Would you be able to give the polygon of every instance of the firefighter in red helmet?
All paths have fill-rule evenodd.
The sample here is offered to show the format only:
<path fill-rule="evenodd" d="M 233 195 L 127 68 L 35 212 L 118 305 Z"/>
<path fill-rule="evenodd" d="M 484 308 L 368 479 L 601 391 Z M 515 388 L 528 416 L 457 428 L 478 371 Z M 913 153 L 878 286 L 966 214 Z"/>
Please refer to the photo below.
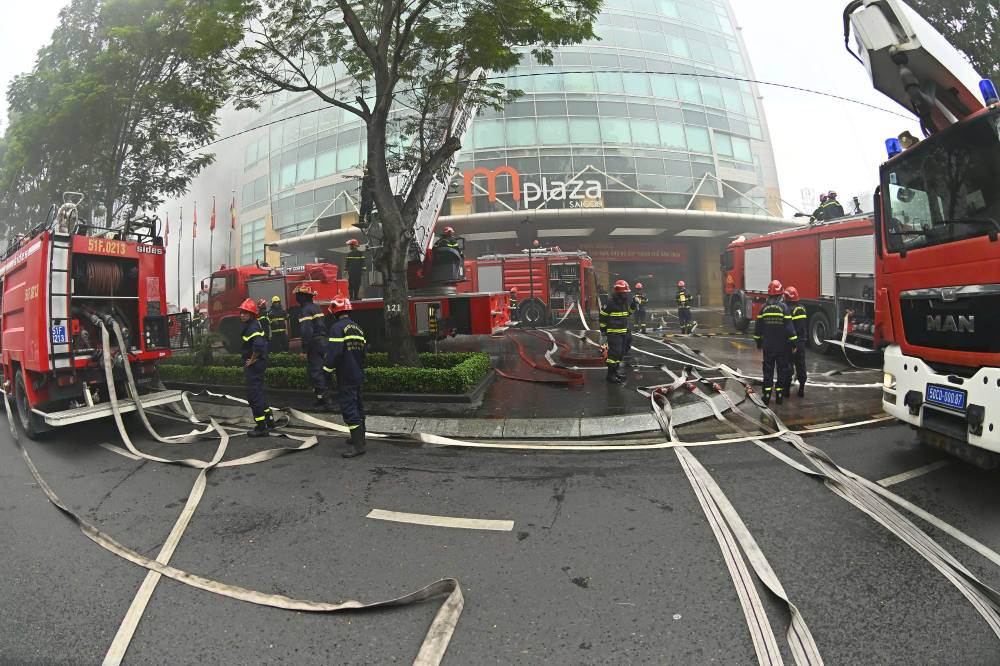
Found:
<path fill-rule="evenodd" d="M 350 317 L 352 306 L 350 300 L 338 295 L 327 308 L 335 320 L 330 329 L 324 371 L 335 378 L 337 389 L 337 398 L 344 422 L 349 427 L 351 450 L 342 454 L 346 459 L 363 455 L 366 451 L 366 437 L 365 414 L 362 395 L 362 388 L 366 363 L 367 345 L 363 329 Z"/>
<path fill-rule="evenodd" d="M 308 372 L 315 396 L 314 408 L 323 409 L 327 407 L 327 382 L 323 368 L 328 336 L 324 315 L 320 309 L 313 301 L 316 292 L 307 284 L 300 284 L 293 292 L 299 306 L 298 315 L 302 352 L 306 355 Z"/>
<path fill-rule="evenodd" d="M 790 309 L 790 314 L 797 338 L 790 357 L 791 366 L 786 373 L 788 383 L 785 387 L 785 394 L 790 397 L 790 384 L 793 378 L 793 371 L 799 385 L 798 392 L 798 397 L 804 397 L 804 390 L 807 380 L 805 357 L 805 346 L 807 329 L 808 315 L 806 308 L 799 303 L 799 295 L 797 289 L 793 286 L 787 286 L 784 291 L 785 302 Z"/>
<path fill-rule="evenodd" d="M 360 291 L 365 264 L 365 253 L 359 250 L 359 240 L 351 238 L 347 243 L 349 250 L 348 254 L 345 260 L 345 271 L 348 275 L 349 297 L 353 300 L 358 300 Z"/>
<path fill-rule="evenodd" d="M 640 333 L 645 334 L 647 331 L 647 320 L 646 305 L 648 302 L 648 298 L 644 291 L 643 283 L 636 281 L 635 288 L 635 294 L 633 297 L 633 308 L 636 314 L 636 320 Z"/>
<path fill-rule="evenodd" d="M 266 436 L 269 430 L 276 426 L 266 399 L 264 388 L 264 377 L 268 362 L 268 345 L 264 331 L 259 322 L 257 305 L 248 297 L 239 307 L 241 320 L 245 323 L 242 333 L 242 356 L 247 397 L 255 424 L 254 428 L 247 433 L 250 437 L 259 437 Z"/>
<path fill-rule="evenodd" d="M 613 284 L 613 292 L 611 296 L 601 309 L 599 315 L 599 325 L 601 332 L 605 334 L 607 341 L 607 382 L 619 384 L 625 381 L 625 376 L 622 364 L 631 347 L 630 316 L 635 310 L 635 303 L 630 301 L 628 297 L 630 290 L 628 283 L 624 280 L 620 279 Z"/>
<path fill-rule="evenodd" d="M 462 238 L 456 235 L 453 227 L 447 226 L 442 230 L 442 234 L 433 247 L 438 248 L 449 248 L 458 252 L 460 256 L 464 257 L 464 242 Z"/>
<path fill-rule="evenodd" d="M 764 403 L 769 404 L 773 387 L 776 403 L 781 405 L 783 398 L 783 389 L 791 382 L 787 375 L 790 370 L 789 361 L 791 347 L 798 341 L 789 311 L 781 299 L 784 290 L 779 280 L 772 280 L 768 287 L 768 297 L 755 322 L 754 338 L 759 349 L 763 349 L 763 377 L 762 382 Z M 777 370 L 777 382 L 773 380 Z"/>
<path fill-rule="evenodd" d="M 692 300 L 690 294 L 687 292 L 684 280 L 679 280 L 677 284 L 676 302 L 678 311 L 678 317 L 682 334 L 689 334 L 693 332 L 698 325 L 693 319 L 691 312 L 691 304 Z"/>

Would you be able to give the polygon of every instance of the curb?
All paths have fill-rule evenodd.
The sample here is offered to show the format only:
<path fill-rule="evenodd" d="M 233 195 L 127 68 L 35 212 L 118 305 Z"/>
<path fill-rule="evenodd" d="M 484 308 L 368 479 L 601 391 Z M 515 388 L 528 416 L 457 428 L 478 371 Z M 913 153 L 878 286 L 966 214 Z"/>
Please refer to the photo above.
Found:
<path fill-rule="evenodd" d="M 550 439 L 570 440 L 613 436 L 658 433 L 662 430 L 651 412 L 616 416 L 559 418 L 513 419 L 451 418 L 369 415 L 366 420 L 370 431 L 398 435 L 409 435 L 422 432 L 454 438 L 477 439 L 543 440 Z M 673 407 L 673 424 L 679 426 L 713 417 L 712 409 L 700 399 Z M 242 417 L 247 415 L 247 408 L 224 400 L 192 395 L 190 399 L 198 412 L 198 405 L 211 406 L 212 415 L 226 417 Z M 735 405 L 747 400 L 745 391 L 735 391 L 727 380 L 726 391 Z M 315 416 L 343 424 L 339 414 L 309 411 Z M 725 411 L 729 405 L 722 396 L 713 396 L 713 400 L 720 411 Z M 220 387 L 227 391 L 231 387 Z"/>

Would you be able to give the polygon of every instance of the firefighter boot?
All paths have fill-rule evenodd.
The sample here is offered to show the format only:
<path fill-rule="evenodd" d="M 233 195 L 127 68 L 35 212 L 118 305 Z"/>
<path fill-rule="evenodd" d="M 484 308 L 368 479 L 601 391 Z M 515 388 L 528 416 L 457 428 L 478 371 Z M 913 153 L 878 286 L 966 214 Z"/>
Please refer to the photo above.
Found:
<path fill-rule="evenodd" d="M 609 364 L 607 367 L 607 373 L 606 380 L 608 383 L 619 384 L 623 382 L 623 380 L 618 374 L 615 365 Z"/>
<path fill-rule="evenodd" d="M 329 411 L 329 406 L 328 401 L 326 395 L 318 393 L 315 396 L 315 400 L 312 406 L 312 409 L 320 411 Z"/>
<path fill-rule="evenodd" d="M 276 429 L 280 426 L 275 420 L 270 410 L 266 413 L 265 426 L 265 430 L 272 430 Z"/>
<path fill-rule="evenodd" d="M 365 425 L 361 424 L 350 431 L 350 441 L 352 449 L 341 454 L 343 457 L 348 459 L 360 456 L 366 453 Z"/>
<path fill-rule="evenodd" d="M 805 386 L 805 382 L 800 380 L 799 385 L 798 394 L 797 392 L 798 397 L 804 397 Z"/>
<path fill-rule="evenodd" d="M 252 438 L 265 437 L 269 435 L 268 430 L 264 423 L 260 423 L 251 430 L 247 432 L 247 436 Z"/>
<path fill-rule="evenodd" d="M 763 390 L 763 401 L 765 405 L 769 405 L 770 404 L 771 394 L 771 389 L 768 388 Z"/>
<path fill-rule="evenodd" d="M 781 405 L 783 401 L 783 397 L 781 389 L 780 388 L 776 390 L 775 401 L 776 405 Z"/>

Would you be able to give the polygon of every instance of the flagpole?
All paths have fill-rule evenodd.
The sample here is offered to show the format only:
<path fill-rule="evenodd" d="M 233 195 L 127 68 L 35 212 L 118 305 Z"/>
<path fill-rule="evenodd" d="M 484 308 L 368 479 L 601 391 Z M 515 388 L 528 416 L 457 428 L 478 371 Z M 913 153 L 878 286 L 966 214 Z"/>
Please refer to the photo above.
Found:
<path fill-rule="evenodd" d="M 191 296 L 192 298 L 192 317 L 196 306 L 195 284 L 196 282 L 195 274 L 196 270 L 196 245 L 197 223 L 197 202 L 195 201 L 193 214 L 192 239 L 192 276 L 191 280 L 192 292 Z"/>
<path fill-rule="evenodd" d="M 209 276 L 212 273 L 214 265 L 214 233 L 216 221 L 216 203 L 214 195 L 213 197 L 213 204 L 210 225 L 210 245 L 209 268 Z"/>
<path fill-rule="evenodd" d="M 180 311 L 181 303 L 181 262 L 183 238 L 183 206 L 180 207 L 177 252 L 177 299 L 175 307 Z"/>

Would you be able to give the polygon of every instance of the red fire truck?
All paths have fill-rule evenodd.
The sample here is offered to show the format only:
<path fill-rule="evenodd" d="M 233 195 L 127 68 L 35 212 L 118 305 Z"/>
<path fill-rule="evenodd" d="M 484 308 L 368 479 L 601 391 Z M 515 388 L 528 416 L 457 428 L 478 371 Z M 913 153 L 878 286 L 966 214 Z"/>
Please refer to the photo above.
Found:
<path fill-rule="evenodd" d="M 724 300 L 736 328 L 744 333 L 766 299 L 768 283 L 775 278 L 787 286 L 795 286 L 808 313 L 808 343 L 815 351 L 827 351 L 831 339 L 842 340 L 846 322 L 848 346 L 871 352 L 874 347 L 874 305 L 875 257 L 872 219 L 866 215 L 813 224 L 796 229 L 772 233 L 748 240 L 741 238 L 730 244 L 722 256 Z"/>
<path fill-rule="evenodd" d="M 332 264 L 316 263 L 297 267 L 263 268 L 255 265 L 220 269 L 212 276 L 209 300 L 210 330 L 221 335 L 227 348 L 234 351 L 239 349 L 242 324 L 239 320 L 238 307 L 246 297 L 270 303 L 273 296 L 279 295 L 289 313 L 289 337 L 296 340 L 299 336 L 296 314 L 298 307 L 292 292 L 299 284 L 307 283 L 318 293 L 314 301 L 321 305 L 328 303 L 336 296 L 348 296 L 348 281 L 338 278 L 338 267 Z M 469 334 L 495 334 L 509 323 L 509 296 L 505 293 L 481 293 L 474 291 L 452 289 L 435 289 L 432 293 L 412 293 L 407 302 L 410 309 L 411 331 L 422 348 L 431 340 L 444 335 Z M 385 344 L 383 300 L 374 298 L 354 301 L 352 316 L 366 332 L 366 338 L 373 349 L 382 350 Z"/>
<path fill-rule="evenodd" d="M 581 302 L 586 313 L 596 306 L 597 282 L 591 258 L 583 251 L 564 251 L 555 248 L 533 248 L 517 254 L 503 254 L 485 255 L 472 262 L 467 262 L 466 274 L 469 278 L 469 289 L 479 291 L 516 293 L 518 320 L 529 325 L 542 325 L 562 319 Z"/>
<path fill-rule="evenodd" d="M 142 217 L 117 228 L 101 228 L 81 221 L 76 210 L 83 196 L 72 192 L 46 222 L 22 238 L 14 239 L 0 262 L 0 274 L 3 387 L 15 404 L 18 422 L 30 438 L 48 429 L 112 415 L 103 363 L 102 325 L 110 331 L 114 320 L 122 329 L 126 348 L 121 350 L 116 339 L 112 342 L 115 369 L 129 362 L 141 388 L 149 384 L 155 376 L 155 362 L 170 355 L 166 309 L 164 251 L 157 220 Z M 144 393 L 140 398 L 144 408 L 180 400 L 179 390 Z M 119 400 L 122 413 L 136 410 L 132 399 Z"/>
<path fill-rule="evenodd" d="M 859 59 L 867 69 L 874 87 L 915 114 L 927 138 L 904 146 L 896 137 L 886 141 L 889 159 L 881 165 L 874 220 L 876 263 L 875 342 L 885 342 L 882 406 L 891 415 L 917 428 L 922 440 L 986 467 L 1000 463 L 1000 237 L 1000 101 L 993 83 L 983 79 L 978 85 L 984 102 L 979 102 L 974 85 L 965 83 L 975 75 L 959 53 L 916 14 L 897 0 L 865 0 L 851 3 L 845 11 L 845 33 L 853 27 Z"/>

